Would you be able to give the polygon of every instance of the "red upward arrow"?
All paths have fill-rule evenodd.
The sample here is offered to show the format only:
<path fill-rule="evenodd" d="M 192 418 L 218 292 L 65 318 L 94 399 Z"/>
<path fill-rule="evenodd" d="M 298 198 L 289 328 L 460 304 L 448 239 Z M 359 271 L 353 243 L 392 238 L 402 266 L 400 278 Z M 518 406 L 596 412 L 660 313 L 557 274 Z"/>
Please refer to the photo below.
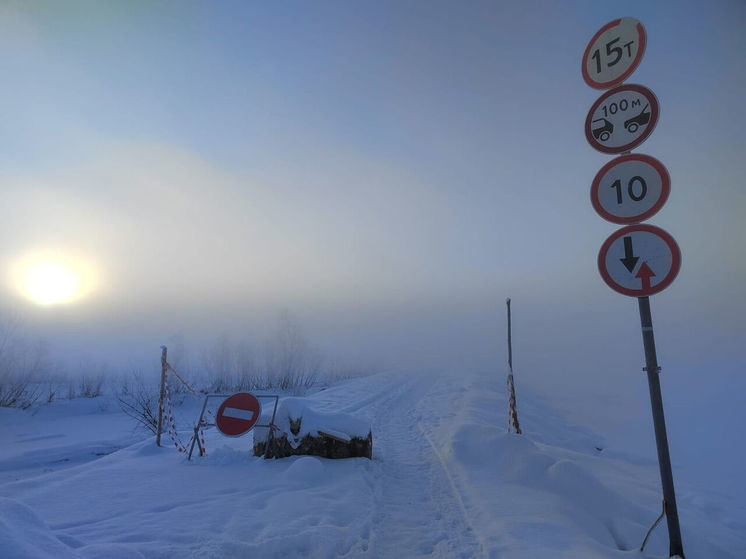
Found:
<path fill-rule="evenodd" d="M 642 291 L 646 291 L 650 290 L 651 286 L 651 277 L 655 277 L 656 274 L 653 271 L 647 264 L 646 262 L 643 262 L 638 271 L 635 277 L 640 279 L 642 284 Z"/>

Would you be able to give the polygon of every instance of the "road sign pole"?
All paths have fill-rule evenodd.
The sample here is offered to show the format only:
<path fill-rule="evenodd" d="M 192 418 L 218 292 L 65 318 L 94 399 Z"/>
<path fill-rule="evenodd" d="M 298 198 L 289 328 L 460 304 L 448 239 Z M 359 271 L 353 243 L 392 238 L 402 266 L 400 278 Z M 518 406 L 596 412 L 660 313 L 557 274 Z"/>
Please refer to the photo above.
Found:
<path fill-rule="evenodd" d="M 598 265 L 602 278 L 613 290 L 638 300 L 655 435 L 670 545 L 670 556 L 677 555 L 684 559 L 663 408 L 649 297 L 667 287 L 677 275 L 681 262 L 680 250 L 673 237 L 661 229 L 638 223 L 655 214 L 666 201 L 670 188 L 670 177 L 664 166 L 651 157 L 639 154 L 631 155 L 630 150 L 640 145 L 652 132 L 658 120 L 660 109 L 656 95 L 645 86 L 623 83 L 637 67 L 644 53 L 647 40 L 644 26 L 635 18 L 620 18 L 605 25 L 596 33 L 588 44 L 583 55 L 581 70 L 585 82 L 594 89 L 610 89 L 599 97 L 588 112 L 585 124 L 586 139 L 593 148 L 603 153 L 623 155 L 602 167 L 591 186 L 591 203 L 601 217 L 615 223 L 632 224 L 617 231 L 604 242 L 598 256 Z"/>
<path fill-rule="evenodd" d="M 658 457 L 664 500 L 664 508 L 667 520 L 670 546 L 669 555 L 684 557 L 673 479 L 665 422 L 659 376 L 660 369 L 657 360 L 649 297 L 638 297 L 642 333 L 650 395 Z"/>

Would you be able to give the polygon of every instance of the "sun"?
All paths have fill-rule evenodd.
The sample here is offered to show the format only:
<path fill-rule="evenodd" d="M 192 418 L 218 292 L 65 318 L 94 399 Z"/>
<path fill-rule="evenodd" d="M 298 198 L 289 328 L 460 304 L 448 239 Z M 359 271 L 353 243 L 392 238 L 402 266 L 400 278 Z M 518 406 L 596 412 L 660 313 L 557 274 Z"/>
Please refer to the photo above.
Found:
<path fill-rule="evenodd" d="M 62 257 L 55 255 L 37 254 L 25 257 L 16 263 L 13 272 L 13 282 L 17 292 L 33 303 L 40 306 L 49 306 L 70 304 L 79 300 L 91 292 L 94 282 L 94 276 L 90 267 L 75 259 Z"/>
<path fill-rule="evenodd" d="M 48 261 L 36 263 L 27 269 L 24 281 L 24 290 L 27 297 L 36 303 L 44 306 L 71 302 L 76 299 L 81 287 L 80 278 L 68 267 L 64 263 Z"/>

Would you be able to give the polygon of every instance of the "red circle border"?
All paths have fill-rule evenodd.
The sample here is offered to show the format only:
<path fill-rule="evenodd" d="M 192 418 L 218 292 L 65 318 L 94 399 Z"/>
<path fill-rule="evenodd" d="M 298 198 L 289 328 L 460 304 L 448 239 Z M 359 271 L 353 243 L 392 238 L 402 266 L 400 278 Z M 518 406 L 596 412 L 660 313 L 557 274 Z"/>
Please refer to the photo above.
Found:
<path fill-rule="evenodd" d="M 619 18 L 604 25 L 592 38 L 585 49 L 581 63 L 581 71 L 584 81 L 592 88 L 601 90 L 610 88 L 622 83 L 637 69 L 645 52 L 646 46 L 646 32 L 644 27 L 641 22 L 637 19 L 637 28 L 640 45 L 635 59 L 627 70 L 622 74 L 616 78 L 608 82 L 596 82 L 588 75 L 586 61 L 591 48 L 600 35 L 609 29 L 618 25 L 623 18 Z"/>
<path fill-rule="evenodd" d="M 661 228 L 646 224 L 637 224 L 624 227 L 613 233 L 603 244 L 599 252 L 597 262 L 599 271 L 605 283 L 613 290 L 621 294 L 634 297 L 644 297 L 658 293 L 668 287 L 678 275 L 681 265 L 681 253 L 677 243 L 671 235 Z M 636 231 L 644 231 L 659 236 L 668 246 L 672 254 L 671 268 L 662 281 L 647 291 L 630 289 L 619 285 L 612 279 L 605 266 L 606 255 L 612 243 L 622 236 Z"/>
<path fill-rule="evenodd" d="M 655 94 L 648 88 L 644 86 L 636 84 L 625 84 L 609 90 L 604 93 L 594 102 L 587 115 L 585 123 L 585 135 L 588 142 L 594 149 L 603 153 L 610 154 L 620 154 L 635 148 L 641 144 L 650 136 L 657 124 L 659 117 L 659 103 Z M 606 147 L 599 143 L 592 135 L 591 124 L 593 115 L 596 109 L 610 96 L 625 90 L 634 91 L 642 95 L 649 101 L 651 112 L 651 122 L 642 134 L 629 143 L 618 147 Z"/>
<path fill-rule="evenodd" d="M 594 179 L 591 186 L 591 203 L 596 212 L 604 219 L 613 223 L 625 225 L 637 223 L 647 220 L 658 212 L 666 202 L 670 194 L 671 184 L 670 176 L 664 165 L 658 160 L 650 156 L 643 154 L 627 154 L 616 158 L 607 163 L 599 170 Z M 609 170 L 617 165 L 631 160 L 642 161 L 652 166 L 661 177 L 662 185 L 661 195 L 654 205 L 646 211 L 638 215 L 627 217 L 620 217 L 606 211 L 601 205 L 599 199 L 600 182 L 602 178 Z"/>
<path fill-rule="evenodd" d="M 223 401 L 216 414 L 216 421 L 215 421 L 217 429 L 225 436 L 232 437 L 238 437 L 244 435 L 253 428 L 258 421 L 259 417 L 261 414 L 261 403 L 252 393 L 237 393 L 230 396 Z M 231 400 L 238 397 L 244 397 L 248 396 L 256 402 L 257 409 L 255 418 L 246 429 L 238 433 L 228 433 L 224 432 L 220 425 L 223 411 L 228 405 Z M 235 418 L 227 418 L 231 420 Z"/>

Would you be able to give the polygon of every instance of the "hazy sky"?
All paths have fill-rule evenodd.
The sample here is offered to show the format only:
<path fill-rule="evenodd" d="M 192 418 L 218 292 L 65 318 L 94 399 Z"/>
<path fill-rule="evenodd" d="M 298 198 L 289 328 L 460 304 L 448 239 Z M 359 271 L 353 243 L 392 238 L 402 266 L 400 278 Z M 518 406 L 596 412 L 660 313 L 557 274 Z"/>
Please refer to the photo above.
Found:
<path fill-rule="evenodd" d="M 584 84 L 579 66 L 586 43 L 603 24 L 618 17 L 636 17 L 647 27 L 648 48 L 640 66 L 628 81 L 651 87 L 661 102 L 661 120 L 650 138 L 636 151 L 661 159 L 673 178 L 669 202 L 651 221 L 676 237 L 683 254 L 682 272 L 670 288 L 651 299 L 659 353 L 673 409 L 724 399 L 744 374 L 746 247 L 744 240 L 746 155 L 744 103 L 746 84 L 746 5 L 742 2 L 175 2 L 10 2 L 0 6 L 1 125 L 0 130 L 0 312 L 20 318 L 26 336 L 47 340 L 56 359 L 158 362 L 159 347 L 181 332 L 195 347 L 222 334 L 257 337 L 274 327 L 278 311 L 288 308 L 300 319 L 310 340 L 332 358 L 367 366 L 477 366 L 505 371 L 505 297 L 513 297 L 516 381 L 531 383 L 557 398 L 578 393 L 611 410 L 646 401 L 637 301 L 611 291 L 600 279 L 595 260 L 601 244 L 617 227 L 595 214 L 588 195 L 593 176 L 611 157 L 592 150 L 582 134 L 586 113 L 600 93 Z M 37 306 L 19 294 L 17 274 L 28 262 L 51 259 L 71 265 L 89 286 L 85 296 L 65 305 Z"/>

